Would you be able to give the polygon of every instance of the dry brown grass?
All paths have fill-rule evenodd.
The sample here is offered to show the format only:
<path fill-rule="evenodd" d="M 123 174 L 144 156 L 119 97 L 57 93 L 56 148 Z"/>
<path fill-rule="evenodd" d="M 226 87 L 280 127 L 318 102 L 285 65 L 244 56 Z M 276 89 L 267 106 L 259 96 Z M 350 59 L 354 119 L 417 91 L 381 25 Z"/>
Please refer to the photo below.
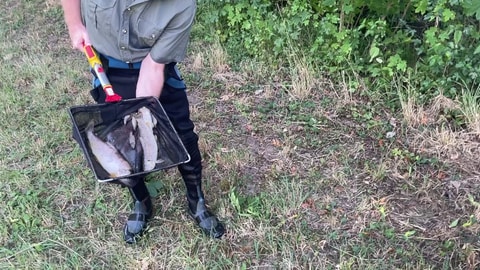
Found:
<path fill-rule="evenodd" d="M 339 86 L 333 85 L 332 84 L 330 88 L 335 92 L 336 96 L 340 103 L 346 105 L 355 103 L 357 100 L 355 96 L 367 90 L 360 77 L 358 74 L 347 71 L 341 71 L 340 74 L 341 78 L 341 82 Z"/>
<path fill-rule="evenodd" d="M 194 54 L 192 58 L 193 58 L 192 62 L 189 67 L 190 67 L 192 72 L 198 72 L 202 71 L 205 67 L 204 65 L 205 60 L 204 53 L 202 52 L 198 52 Z"/>
<path fill-rule="evenodd" d="M 480 175 L 480 161 L 478 157 L 480 156 L 480 144 L 476 135 L 473 135 L 468 132 L 454 131 L 451 128 L 443 126 L 421 132 L 415 133 L 412 142 L 412 147 L 423 153 L 437 157 L 447 163 L 454 164 L 466 172 L 470 174 Z"/>
<path fill-rule="evenodd" d="M 222 73 L 226 72 L 230 70 L 230 68 L 228 64 L 228 55 L 220 44 L 219 42 L 216 42 L 209 46 L 206 57 L 208 62 L 208 67 L 215 73 Z"/>
<path fill-rule="evenodd" d="M 417 105 L 416 95 L 415 91 L 410 87 L 401 88 L 401 84 L 397 84 L 396 87 L 398 90 L 398 94 L 402 110 L 403 119 L 408 126 L 415 127 L 426 123 L 429 121 L 427 117 L 426 113 L 422 107 Z"/>
<path fill-rule="evenodd" d="M 304 100 L 311 97 L 312 91 L 316 88 L 317 84 L 317 76 L 314 72 L 312 67 L 304 57 L 300 55 L 295 54 L 292 57 L 292 61 L 290 70 L 291 86 L 289 90 L 290 97 L 296 100 Z"/>
<path fill-rule="evenodd" d="M 467 98 L 460 102 L 449 98 L 441 94 L 432 99 L 429 105 L 423 106 L 417 104 L 414 93 L 407 93 L 407 95 L 402 97 L 402 106 L 403 114 L 409 133 L 412 137 L 411 147 L 423 153 L 437 157 L 450 164 L 454 164 L 466 172 L 477 175 L 480 162 L 478 158 L 480 154 L 480 144 L 478 140 L 480 117 L 478 113 L 478 104 L 472 104 L 472 98 Z M 453 128 L 449 123 L 450 120 L 446 117 L 451 112 L 462 112 L 466 125 L 466 129 Z"/>

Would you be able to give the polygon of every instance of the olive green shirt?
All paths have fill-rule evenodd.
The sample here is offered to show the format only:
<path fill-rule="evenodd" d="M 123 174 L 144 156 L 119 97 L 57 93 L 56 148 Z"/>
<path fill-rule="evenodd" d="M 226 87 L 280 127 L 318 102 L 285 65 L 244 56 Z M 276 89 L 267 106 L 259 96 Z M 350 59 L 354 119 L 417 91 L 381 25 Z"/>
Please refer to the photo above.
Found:
<path fill-rule="evenodd" d="M 82 17 L 92 44 L 98 52 L 128 63 L 142 61 L 149 52 L 155 62 L 166 64 L 173 62 L 179 62 L 184 59 L 189 39 L 190 32 L 194 19 L 196 8 L 195 0 L 81 0 Z"/>

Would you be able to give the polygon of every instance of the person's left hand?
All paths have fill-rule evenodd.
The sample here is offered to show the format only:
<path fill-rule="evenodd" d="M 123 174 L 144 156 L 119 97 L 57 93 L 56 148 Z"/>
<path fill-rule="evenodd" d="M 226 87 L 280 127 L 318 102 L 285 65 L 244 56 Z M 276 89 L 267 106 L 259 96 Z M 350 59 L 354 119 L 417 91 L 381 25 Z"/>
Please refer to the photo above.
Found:
<path fill-rule="evenodd" d="M 163 87 L 164 81 L 164 72 L 165 64 L 161 64 L 156 62 L 152 59 L 149 53 L 142 62 L 140 70 L 139 78 L 137 84 L 136 93 L 136 97 L 142 97 L 153 96 L 159 98 Z"/>

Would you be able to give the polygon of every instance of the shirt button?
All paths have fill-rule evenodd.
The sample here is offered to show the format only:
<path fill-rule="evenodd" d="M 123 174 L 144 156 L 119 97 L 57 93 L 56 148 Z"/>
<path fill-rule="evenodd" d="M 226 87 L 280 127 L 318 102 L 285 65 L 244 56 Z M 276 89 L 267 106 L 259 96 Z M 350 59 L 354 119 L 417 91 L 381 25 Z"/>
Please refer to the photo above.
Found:
<path fill-rule="evenodd" d="M 128 11 L 131 11 L 131 8 L 127 8 Z"/>
<path fill-rule="evenodd" d="M 125 50 L 127 48 L 124 46 L 119 47 L 122 49 L 120 50 Z"/>
<path fill-rule="evenodd" d="M 152 34 L 151 37 L 153 40 L 155 38 L 155 34 Z"/>
<path fill-rule="evenodd" d="M 124 28 L 122 31 L 123 34 L 126 34 L 127 32 L 126 28 L 125 30 Z"/>

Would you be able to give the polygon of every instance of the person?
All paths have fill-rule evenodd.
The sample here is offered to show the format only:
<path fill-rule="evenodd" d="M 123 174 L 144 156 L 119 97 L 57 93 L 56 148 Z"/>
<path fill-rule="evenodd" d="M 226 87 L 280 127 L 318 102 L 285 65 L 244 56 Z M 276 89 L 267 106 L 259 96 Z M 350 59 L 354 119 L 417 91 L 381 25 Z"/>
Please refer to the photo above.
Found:
<path fill-rule="evenodd" d="M 152 96 L 158 98 L 184 145 L 191 158 L 189 162 L 178 166 L 186 188 L 187 209 L 202 231 L 211 237 L 220 238 L 225 232 L 224 226 L 214 214 L 206 207 L 202 185 L 202 160 L 198 145 L 198 137 L 194 130 L 194 125 L 190 118 L 190 113 L 185 84 L 176 65 L 184 59 L 196 10 L 195 0 L 61 0 L 65 20 L 72 46 L 83 52 L 85 44 L 92 45 L 100 56 L 110 82 L 115 92 L 126 98 L 135 98 Z M 123 230 L 124 241 L 134 244 L 143 233 L 149 220 L 153 214 L 153 205 L 143 178 L 138 178 L 127 186 L 133 199 L 133 207 Z M 95 79 L 91 95 L 96 102 L 101 103 L 106 99 L 98 79 Z"/>

